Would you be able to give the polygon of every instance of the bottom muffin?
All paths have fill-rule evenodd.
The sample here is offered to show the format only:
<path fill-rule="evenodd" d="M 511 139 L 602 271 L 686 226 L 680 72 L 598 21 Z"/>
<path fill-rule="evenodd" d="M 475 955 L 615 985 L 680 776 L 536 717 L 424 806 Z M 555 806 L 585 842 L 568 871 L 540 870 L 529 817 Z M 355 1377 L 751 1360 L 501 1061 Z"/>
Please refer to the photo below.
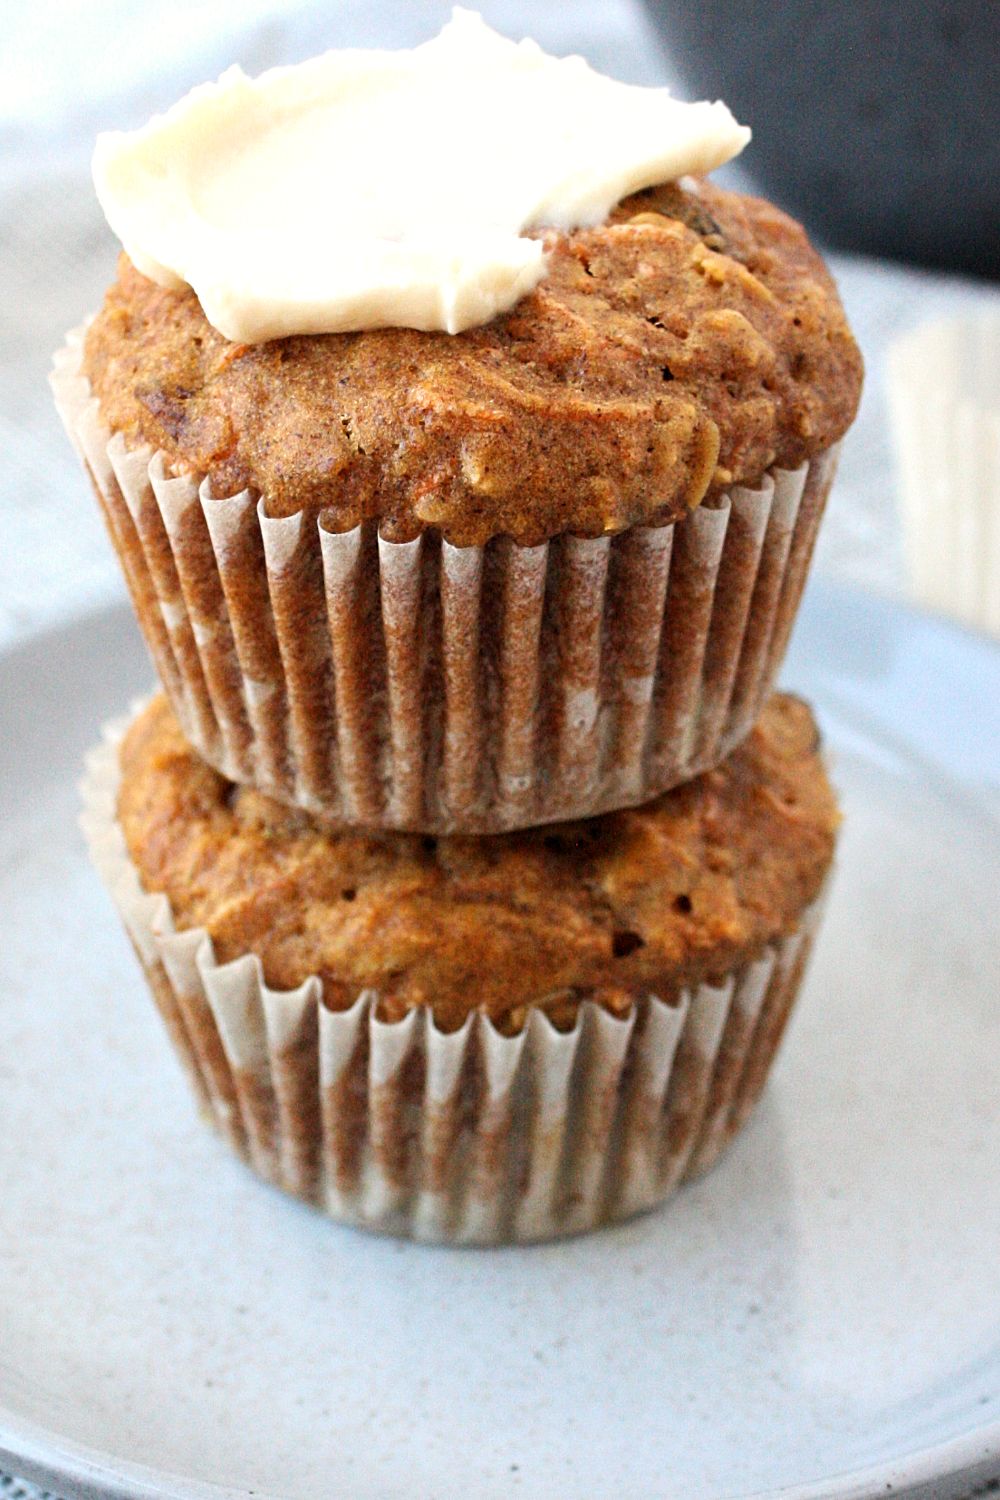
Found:
<path fill-rule="evenodd" d="M 163 697 L 157 697 L 89 758 L 83 823 L 96 861 L 120 909 L 174 1043 L 209 1119 L 262 1176 L 341 1220 L 429 1240 L 488 1243 L 541 1239 L 616 1220 L 660 1202 L 683 1180 L 706 1169 L 746 1118 L 764 1083 L 801 981 L 835 840 L 839 813 L 822 765 L 815 722 L 805 703 L 781 694 L 771 699 L 751 736 L 723 765 L 647 805 L 587 821 L 484 839 L 331 830 L 255 791 L 226 782 L 188 747 Z"/>

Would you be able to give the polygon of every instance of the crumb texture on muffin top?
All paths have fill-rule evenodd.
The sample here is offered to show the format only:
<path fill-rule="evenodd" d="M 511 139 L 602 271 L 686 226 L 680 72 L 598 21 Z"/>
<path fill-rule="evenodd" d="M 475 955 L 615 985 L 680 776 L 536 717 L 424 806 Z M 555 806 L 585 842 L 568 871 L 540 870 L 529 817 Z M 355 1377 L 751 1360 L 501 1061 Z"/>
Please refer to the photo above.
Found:
<path fill-rule="evenodd" d="M 146 891 L 166 894 L 179 928 L 205 927 L 220 963 L 255 952 L 272 988 L 294 988 L 312 973 L 320 977 L 325 1005 L 344 1009 L 366 988 L 378 991 L 381 1017 L 396 1020 L 414 1006 L 431 1006 L 438 1026 L 455 1030 L 472 1010 L 484 1010 L 503 1031 L 518 1031 L 530 1006 L 542 1005 L 559 1027 L 571 1024 L 581 1001 L 589 997 L 620 1013 L 646 992 L 670 1001 L 685 986 L 723 974 L 760 953 L 767 943 L 793 931 L 821 885 L 832 856 L 839 813 L 822 765 L 816 726 L 807 705 L 791 696 L 775 695 L 745 744 L 722 766 L 644 806 L 582 822 L 490 838 L 387 836 L 326 828 L 249 787 L 236 787 L 208 767 L 187 745 L 162 695 L 133 723 L 122 745 L 118 813 L 127 848 Z"/>
<path fill-rule="evenodd" d="M 687 180 L 634 194 L 596 228 L 545 235 L 550 258 L 545 279 L 507 314 L 456 336 L 398 328 L 286 338 L 255 345 L 230 344 L 208 323 L 193 292 L 158 287 L 121 256 L 119 274 L 86 335 L 84 365 L 107 425 L 132 445 L 164 449 L 175 471 L 206 473 L 217 496 L 254 489 L 274 517 L 306 512 L 335 532 L 375 518 L 384 537 L 404 541 L 430 527 L 455 545 L 480 545 L 501 534 L 530 545 L 566 531 L 593 537 L 642 523 L 672 521 L 736 483 L 755 484 L 772 464 L 792 469 L 840 438 L 857 412 L 862 364 L 830 275 L 800 226 L 766 202 Z"/>

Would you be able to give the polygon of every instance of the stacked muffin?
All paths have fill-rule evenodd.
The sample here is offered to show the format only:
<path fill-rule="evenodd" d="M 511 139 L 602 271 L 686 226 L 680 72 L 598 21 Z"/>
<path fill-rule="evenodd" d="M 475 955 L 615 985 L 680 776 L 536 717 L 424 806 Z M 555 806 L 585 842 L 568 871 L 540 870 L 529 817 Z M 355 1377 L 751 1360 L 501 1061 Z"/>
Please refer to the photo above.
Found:
<path fill-rule="evenodd" d="M 432 1240 L 497 1243 L 583 1230 L 651 1206 L 713 1162 L 758 1097 L 800 983 L 833 850 L 837 816 L 808 707 L 772 689 L 792 626 L 842 435 L 856 411 L 862 369 L 831 279 L 800 227 L 768 205 L 688 179 L 627 197 L 598 227 L 550 235 L 546 277 L 509 312 L 458 335 L 392 328 L 234 344 L 211 327 L 193 291 L 157 286 L 124 258 L 101 311 L 57 358 L 56 400 L 93 483 L 165 692 L 112 732 L 88 768 L 85 828 L 205 1114 L 261 1175 L 345 1221 Z"/>

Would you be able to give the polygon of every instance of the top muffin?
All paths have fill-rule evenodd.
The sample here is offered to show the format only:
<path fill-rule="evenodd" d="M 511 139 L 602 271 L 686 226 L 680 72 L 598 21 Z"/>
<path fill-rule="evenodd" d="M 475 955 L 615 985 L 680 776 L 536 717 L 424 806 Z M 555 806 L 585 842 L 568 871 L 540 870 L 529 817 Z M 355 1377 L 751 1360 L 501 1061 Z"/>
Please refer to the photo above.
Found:
<path fill-rule="evenodd" d="M 83 369 L 97 395 L 104 421 L 130 444 L 164 449 L 176 472 L 206 472 L 217 496 L 255 489 L 273 517 L 307 512 L 335 532 L 375 518 L 384 537 L 405 541 L 430 528 L 457 546 L 481 545 L 501 534 L 530 545 L 562 533 L 597 536 L 638 524 L 670 522 L 735 484 L 754 484 L 772 466 L 792 469 L 841 438 L 857 410 L 863 367 L 831 277 L 800 226 L 767 203 L 688 178 L 626 197 L 597 228 L 544 235 L 550 255 L 546 277 L 508 313 L 457 335 L 399 328 L 291 337 L 253 345 L 230 343 L 209 324 L 193 292 L 159 287 L 121 257 L 119 275 L 87 333 Z"/>

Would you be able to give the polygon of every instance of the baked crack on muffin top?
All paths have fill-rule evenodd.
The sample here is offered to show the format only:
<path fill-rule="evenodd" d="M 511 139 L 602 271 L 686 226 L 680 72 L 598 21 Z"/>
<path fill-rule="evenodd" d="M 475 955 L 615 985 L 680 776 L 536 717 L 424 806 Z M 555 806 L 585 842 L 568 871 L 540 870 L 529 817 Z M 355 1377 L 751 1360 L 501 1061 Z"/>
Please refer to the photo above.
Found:
<path fill-rule="evenodd" d="M 386 539 L 407 540 L 430 528 L 458 546 L 480 545 L 501 534 L 530 545 L 564 532 L 597 537 L 638 523 L 669 523 L 736 484 L 756 484 L 771 465 L 793 469 L 843 436 L 857 410 L 863 367 L 831 277 L 799 224 L 764 201 L 689 179 L 627 197 L 598 228 L 543 235 L 551 255 L 544 280 L 506 315 L 458 335 L 397 328 L 284 338 L 257 345 L 230 344 L 208 323 L 193 292 L 161 288 L 120 257 L 118 278 L 85 336 L 84 366 L 106 424 L 130 445 L 164 449 L 174 472 L 206 473 L 216 496 L 255 490 L 275 518 L 303 512 L 337 533 L 374 518 Z"/>
<path fill-rule="evenodd" d="M 250 787 L 235 786 L 210 768 L 188 747 L 164 698 L 158 696 L 131 726 L 122 745 L 118 814 L 128 851 L 146 891 L 167 895 L 178 928 L 205 927 L 221 963 L 255 952 L 271 987 L 290 990 L 315 973 L 330 1009 L 347 1008 L 364 989 L 378 991 L 378 1015 L 394 1021 L 416 1006 L 430 1006 L 441 1029 L 457 1029 L 473 1009 L 483 1011 L 506 1033 L 520 1030 L 530 1007 L 541 1006 L 560 1028 L 571 1025 L 582 1000 L 589 998 L 622 1015 L 642 993 L 673 1000 L 685 986 L 716 977 L 759 955 L 768 943 L 793 931 L 820 889 L 833 854 L 839 812 L 822 765 L 817 728 L 807 705 L 789 695 L 774 696 L 748 739 L 724 764 L 646 805 L 584 821 L 488 838 L 387 835 L 327 828 Z"/>

